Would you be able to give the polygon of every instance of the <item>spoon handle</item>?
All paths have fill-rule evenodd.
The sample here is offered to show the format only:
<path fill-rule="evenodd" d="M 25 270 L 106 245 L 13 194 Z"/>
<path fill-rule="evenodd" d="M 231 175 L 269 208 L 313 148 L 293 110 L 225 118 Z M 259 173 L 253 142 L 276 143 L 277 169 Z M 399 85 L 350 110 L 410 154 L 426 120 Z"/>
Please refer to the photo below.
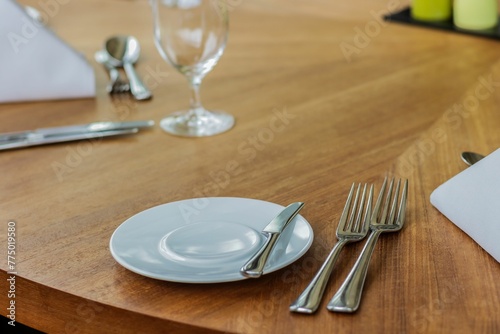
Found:
<path fill-rule="evenodd" d="M 126 73 L 129 79 L 131 92 L 137 100 L 142 100 L 151 99 L 152 95 L 148 88 L 144 84 L 139 77 L 136 72 L 133 65 L 126 61 L 123 65 Z"/>

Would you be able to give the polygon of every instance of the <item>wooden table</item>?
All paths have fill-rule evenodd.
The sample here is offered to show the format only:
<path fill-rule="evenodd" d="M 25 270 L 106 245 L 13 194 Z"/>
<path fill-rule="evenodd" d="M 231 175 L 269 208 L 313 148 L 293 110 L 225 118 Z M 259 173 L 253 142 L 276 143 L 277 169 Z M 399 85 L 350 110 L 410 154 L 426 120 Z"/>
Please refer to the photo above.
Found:
<path fill-rule="evenodd" d="M 202 100 L 207 107 L 224 109 L 237 117 L 236 127 L 227 133 L 208 138 L 190 139 L 167 135 L 158 128 L 129 137 L 8 151 L 0 153 L 1 186 L 0 191 L 1 242 L 0 283 L 3 315 L 9 303 L 6 262 L 8 221 L 15 221 L 16 237 L 15 320 L 49 333 L 164 333 L 227 332 L 250 333 L 498 333 L 500 329 L 500 264 L 429 204 L 431 190 L 465 168 L 458 155 L 463 149 L 489 153 L 500 145 L 500 49 L 498 41 L 384 22 L 379 17 L 396 9 L 389 1 L 358 0 L 353 2 L 257 0 L 231 2 L 230 38 L 223 58 L 202 84 Z M 110 254 L 109 241 L 114 230 L 130 216 L 159 204 L 202 196 L 222 196 L 254 198 L 285 205 L 299 199 L 307 204 L 301 213 L 314 228 L 315 238 L 311 249 L 295 264 L 261 278 L 221 284 L 198 285 L 167 282 L 140 276 L 120 266 Z M 87 57 L 96 70 L 97 96 L 93 99 L 10 104 L 0 105 L 0 132 L 91 122 L 98 120 L 159 120 L 164 116 L 187 105 L 188 91 L 185 79 L 161 59 L 153 44 L 151 16 L 147 1 L 54 1 L 49 27 Z M 311 316 L 289 313 L 288 306 L 308 283 L 336 241 L 335 230 L 351 182 L 374 182 L 378 190 L 385 175 L 408 177 L 410 184 L 407 224 L 401 233 L 381 237 L 373 256 L 360 309 L 354 314 L 330 313 L 325 308 L 327 300 L 336 292 L 361 250 L 362 243 L 349 245 L 341 255 L 319 311 Z M 105 38 L 117 33 L 135 35 L 142 44 L 142 56 L 137 68 L 154 92 L 154 100 L 140 103 L 127 96 L 110 98 L 105 91 L 107 76 L 92 54 L 102 46 Z M 239 163 L 239 173 L 234 173 L 223 187 L 212 178 L 234 160 Z M 475 107 L 474 99 L 480 86 L 482 97 Z M 281 113 L 282 123 L 276 126 L 275 113 Z M 22 2 L 40 6 L 35 0 Z M 55 167 L 66 165 L 62 172 Z"/>

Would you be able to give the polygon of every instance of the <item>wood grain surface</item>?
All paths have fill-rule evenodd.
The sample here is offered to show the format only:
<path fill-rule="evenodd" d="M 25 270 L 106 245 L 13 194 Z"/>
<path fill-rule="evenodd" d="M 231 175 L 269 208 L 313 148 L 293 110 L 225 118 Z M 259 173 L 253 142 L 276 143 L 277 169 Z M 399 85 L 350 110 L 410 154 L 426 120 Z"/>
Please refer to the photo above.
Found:
<path fill-rule="evenodd" d="M 0 252 L 7 252 L 7 222 L 16 222 L 16 321 L 49 333 L 480 333 L 500 333 L 500 264 L 429 204 L 430 192 L 466 167 L 458 156 L 464 149 L 490 154 L 500 144 L 500 48 L 497 41 L 385 22 L 379 16 L 408 5 L 406 1 L 360 0 L 354 1 L 258 0 L 230 2 L 230 38 L 223 57 L 202 84 L 202 99 L 206 107 L 228 111 L 236 117 L 235 129 L 214 137 L 192 139 L 169 136 L 156 127 L 133 136 L 1 152 L 0 219 Z M 109 241 L 114 230 L 129 217 L 153 206 L 183 199 L 211 196 L 255 198 L 284 205 L 298 200 L 307 203 L 301 213 L 312 226 L 316 237 L 310 250 L 294 264 L 261 278 L 228 283 L 202 285 L 165 282 L 141 276 L 121 267 L 110 254 Z M 151 15 L 148 1 L 96 0 L 38 2 L 20 1 L 38 8 L 46 15 L 49 27 L 87 58 L 96 72 L 97 94 L 95 99 L 0 104 L 0 132 L 101 121 L 155 120 L 187 106 L 189 95 L 186 80 L 161 59 L 153 44 Z M 361 251 L 362 242 L 346 246 L 336 265 L 319 311 L 311 316 L 289 313 L 288 306 L 309 282 L 336 241 L 335 230 L 351 182 L 373 182 L 378 190 L 386 174 L 410 179 L 407 226 L 398 234 L 382 235 L 373 256 L 360 308 L 356 314 L 328 313 L 325 305 L 341 284 Z M 143 51 L 136 69 L 153 91 L 153 100 L 138 103 L 128 96 L 110 97 L 105 91 L 107 75 L 92 57 L 109 35 L 128 34 L 138 37 Z M 6 255 L 0 257 L 0 304 L 5 313 L 9 303 Z M 228 164 L 237 162 L 238 170 L 227 172 Z"/>

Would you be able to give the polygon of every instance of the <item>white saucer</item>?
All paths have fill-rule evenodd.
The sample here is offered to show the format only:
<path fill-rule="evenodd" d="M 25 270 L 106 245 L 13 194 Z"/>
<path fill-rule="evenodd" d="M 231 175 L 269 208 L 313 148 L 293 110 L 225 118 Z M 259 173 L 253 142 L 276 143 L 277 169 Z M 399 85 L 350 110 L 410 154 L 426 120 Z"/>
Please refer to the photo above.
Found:
<path fill-rule="evenodd" d="M 110 251 L 115 260 L 130 271 L 149 277 L 162 280 L 189 283 L 212 283 L 234 281 L 246 279 L 239 271 L 241 267 L 256 251 L 263 244 L 265 237 L 259 232 L 285 207 L 273 203 L 252 199 L 215 197 L 192 199 L 169 203 L 154 207 L 134 215 L 119 226 L 112 235 L 110 242 Z M 283 268 L 300 258 L 311 246 L 313 239 L 313 232 L 311 226 L 301 215 L 297 215 L 280 239 L 264 270 L 264 274 Z"/>

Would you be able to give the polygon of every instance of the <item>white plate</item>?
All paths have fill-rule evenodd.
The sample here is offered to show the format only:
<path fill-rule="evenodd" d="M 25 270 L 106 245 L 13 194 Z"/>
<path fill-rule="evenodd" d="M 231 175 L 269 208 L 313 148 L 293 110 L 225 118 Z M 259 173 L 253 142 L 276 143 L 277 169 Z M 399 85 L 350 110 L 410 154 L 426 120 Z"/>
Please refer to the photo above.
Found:
<path fill-rule="evenodd" d="M 162 280 L 190 283 L 214 283 L 247 279 L 239 273 L 239 269 L 263 243 L 266 238 L 259 232 L 285 207 L 273 203 L 252 199 L 215 197 L 191 199 L 160 205 L 136 214 L 121 224 L 112 235 L 110 242 L 110 251 L 115 260 L 126 268 L 136 273 L 149 277 Z M 264 270 L 264 274 L 283 268 L 300 258 L 311 246 L 313 239 L 313 232 L 311 226 L 301 215 L 297 215 L 280 238 Z"/>

